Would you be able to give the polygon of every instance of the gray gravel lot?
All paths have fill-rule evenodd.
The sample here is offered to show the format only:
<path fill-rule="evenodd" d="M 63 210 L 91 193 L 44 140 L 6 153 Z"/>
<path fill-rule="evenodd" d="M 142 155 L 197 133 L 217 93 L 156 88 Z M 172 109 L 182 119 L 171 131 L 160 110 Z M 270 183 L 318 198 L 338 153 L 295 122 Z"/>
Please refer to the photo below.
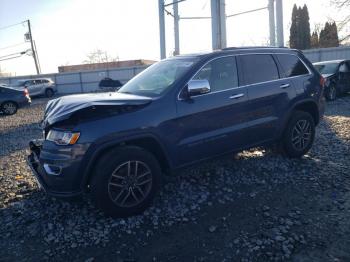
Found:
<path fill-rule="evenodd" d="M 21 109 L 13 116 L 0 116 L 0 261 L 38 261 L 42 260 L 63 261 L 253 261 L 278 261 L 282 260 L 305 261 L 350 261 L 350 95 L 327 104 L 326 115 L 318 127 L 315 143 L 310 153 L 301 159 L 289 159 L 262 149 L 254 149 L 197 165 L 166 176 L 163 189 L 153 206 L 142 215 L 125 219 L 115 219 L 107 218 L 93 207 L 88 196 L 67 201 L 48 197 L 38 190 L 25 160 L 28 140 L 42 136 L 39 126 L 46 100 L 42 98 L 29 108 Z"/>

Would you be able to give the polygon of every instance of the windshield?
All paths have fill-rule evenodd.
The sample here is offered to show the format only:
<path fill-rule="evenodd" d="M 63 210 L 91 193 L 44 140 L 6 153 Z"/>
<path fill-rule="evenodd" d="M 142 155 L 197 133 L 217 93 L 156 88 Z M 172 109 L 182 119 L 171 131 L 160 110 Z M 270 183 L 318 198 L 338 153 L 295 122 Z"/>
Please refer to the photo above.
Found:
<path fill-rule="evenodd" d="M 145 70 L 125 84 L 118 92 L 155 97 L 160 95 L 168 89 L 175 81 L 183 76 L 190 68 L 194 63 L 194 59 L 172 59 L 168 60 L 164 60 L 154 64 Z"/>
<path fill-rule="evenodd" d="M 314 66 L 320 74 L 332 74 L 336 73 L 337 69 L 339 64 L 337 63 L 328 63 L 324 64 L 320 64 L 314 65 Z"/>

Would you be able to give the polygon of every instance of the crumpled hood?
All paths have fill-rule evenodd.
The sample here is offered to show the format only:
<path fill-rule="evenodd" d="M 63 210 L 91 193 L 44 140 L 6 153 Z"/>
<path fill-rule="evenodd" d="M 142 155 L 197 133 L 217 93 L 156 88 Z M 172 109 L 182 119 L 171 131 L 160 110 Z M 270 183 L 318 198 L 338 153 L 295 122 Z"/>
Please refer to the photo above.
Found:
<path fill-rule="evenodd" d="M 49 101 L 46 107 L 45 112 L 43 123 L 42 123 L 44 128 L 55 123 L 68 119 L 75 113 L 80 110 L 88 108 L 92 108 L 100 106 L 116 106 L 116 107 L 132 105 L 145 105 L 151 102 L 153 98 L 141 96 L 123 93 L 112 92 L 110 93 L 82 94 L 65 96 Z"/>

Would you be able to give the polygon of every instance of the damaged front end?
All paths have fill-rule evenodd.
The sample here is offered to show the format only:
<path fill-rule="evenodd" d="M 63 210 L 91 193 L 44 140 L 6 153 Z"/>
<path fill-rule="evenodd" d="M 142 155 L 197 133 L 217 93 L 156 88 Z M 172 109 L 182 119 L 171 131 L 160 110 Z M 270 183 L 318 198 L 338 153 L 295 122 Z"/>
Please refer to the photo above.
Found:
<path fill-rule="evenodd" d="M 46 108 L 42 125 L 44 138 L 40 140 L 34 140 L 29 143 L 30 151 L 28 158 L 28 163 L 38 183 L 48 194 L 56 196 L 74 196 L 80 194 L 83 190 L 81 183 L 81 164 L 86 152 L 89 148 L 91 142 L 83 137 L 84 132 L 78 128 L 81 123 L 88 122 L 117 115 L 129 113 L 139 110 L 152 102 L 151 98 L 119 93 L 113 93 L 109 94 L 87 94 L 67 96 L 59 98 L 49 101 Z"/>
<path fill-rule="evenodd" d="M 46 133 L 48 129 L 57 125 L 65 127 L 70 127 L 87 120 L 91 121 L 92 120 L 135 111 L 144 107 L 151 103 L 152 98 L 134 95 L 115 92 L 116 93 L 94 94 L 85 94 L 68 96 L 59 98 L 49 101 L 45 110 L 44 118 L 42 123 L 42 127 Z"/>

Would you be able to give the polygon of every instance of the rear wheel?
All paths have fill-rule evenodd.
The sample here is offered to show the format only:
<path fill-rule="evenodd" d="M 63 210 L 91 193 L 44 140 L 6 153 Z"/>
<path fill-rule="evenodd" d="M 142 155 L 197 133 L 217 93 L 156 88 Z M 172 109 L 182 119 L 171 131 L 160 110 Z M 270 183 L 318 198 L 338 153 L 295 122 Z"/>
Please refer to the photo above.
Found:
<path fill-rule="evenodd" d="M 315 125 L 313 117 L 309 113 L 302 111 L 295 111 L 289 121 L 283 136 L 282 144 L 282 148 L 286 155 L 292 158 L 300 157 L 307 153 L 310 149 L 313 143 L 315 135 Z"/>
<path fill-rule="evenodd" d="M 1 111 L 6 115 L 12 115 L 16 113 L 18 109 L 18 107 L 16 103 L 9 101 L 5 102 L 1 105 Z"/>
<path fill-rule="evenodd" d="M 50 88 L 49 88 L 45 90 L 45 93 L 46 97 L 50 98 L 51 97 L 52 97 L 54 93 L 52 89 Z"/>
<path fill-rule="evenodd" d="M 101 209 L 104 213 L 113 217 L 123 217 L 138 214 L 144 211 L 150 205 L 160 186 L 161 180 L 161 170 L 157 160 L 152 154 L 141 148 L 132 146 L 118 148 L 111 151 L 102 157 L 97 164 L 91 182 L 91 191 L 92 197 L 97 207 Z"/>

